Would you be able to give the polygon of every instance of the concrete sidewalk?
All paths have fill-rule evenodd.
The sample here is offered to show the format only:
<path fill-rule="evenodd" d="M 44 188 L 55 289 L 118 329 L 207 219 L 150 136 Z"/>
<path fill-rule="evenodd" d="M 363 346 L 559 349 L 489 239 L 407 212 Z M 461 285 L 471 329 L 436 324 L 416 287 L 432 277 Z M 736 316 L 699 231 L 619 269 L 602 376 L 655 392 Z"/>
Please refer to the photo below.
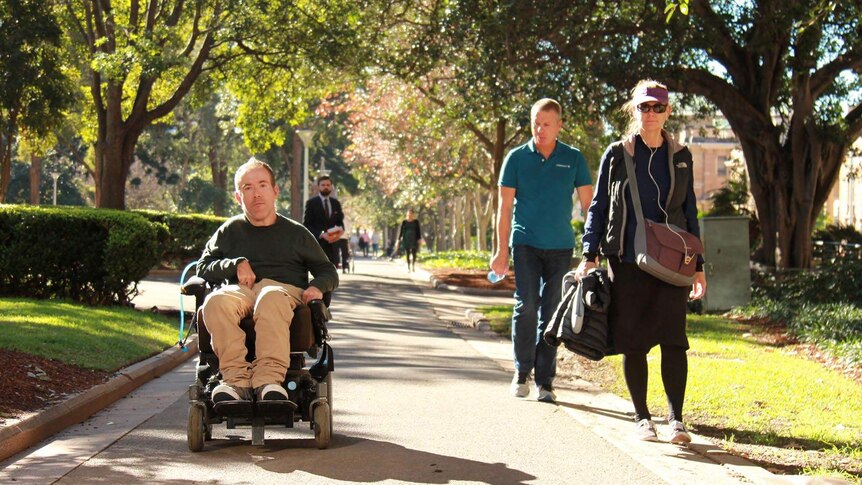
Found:
<path fill-rule="evenodd" d="M 559 405 L 566 413 L 670 483 L 700 483 L 704 477 L 711 477 L 711 483 L 723 483 L 716 474 L 716 467 L 722 468 L 743 481 L 764 484 L 793 483 L 808 483 L 809 478 L 779 476 L 742 458 L 731 455 L 702 436 L 692 434 L 692 443 L 686 448 L 663 443 L 651 443 L 632 441 L 631 436 L 634 426 L 631 403 L 626 399 L 606 392 L 591 383 L 581 380 L 565 382 L 559 379 L 556 384 Z M 420 269 L 412 273 L 406 272 L 406 266 L 395 264 L 388 268 L 379 268 L 380 274 L 390 278 L 409 278 L 421 286 L 424 295 L 434 308 L 437 317 L 478 351 L 508 371 L 514 373 L 511 342 L 487 330 L 475 328 L 476 319 L 470 312 L 480 306 L 515 304 L 513 296 L 471 294 L 470 290 L 449 288 L 441 291 L 432 287 L 433 275 Z M 656 420 L 661 440 L 663 432 L 669 435 L 670 429 L 666 422 Z M 688 455 L 693 451 L 703 458 L 694 461 Z"/>
<path fill-rule="evenodd" d="M 584 381 L 558 384 L 558 408 L 670 483 L 701 483 L 706 480 L 715 483 L 805 483 L 774 475 L 742 459 L 733 457 L 703 438 L 694 435 L 692 446 L 688 448 L 677 447 L 666 443 L 645 443 L 633 441 L 630 436 L 633 425 L 630 415 L 631 404 L 626 400 L 607 393 Z M 472 347 L 507 371 L 512 373 L 511 342 L 492 333 L 474 329 L 468 313 L 477 307 L 488 305 L 508 305 L 514 302 L 512 295 L 471 294 L 470 290 L 449 288 L 442 290 L 432 288 L 432 275 L 421 270 L 409 274 L 404 265 L 381 260 L 358 258 L 356 272 L 388 280 L 411 280 L 420 287 L 424 297 L 432 306 L 438 320 L 463 339 Z M 32 418 L 34 424 L 19 423 L 20 432 L 14 433 L 0 430 L 0 460 L 39 441 L 65 427 L 110 404 L 104 392 L 87 392 L 76 397 L 88 411 L 80 413 L 71 421 L 67 418 L 69 403 L 58 405 Z M 110 386 L 119 397 L 158 375 L 163 373 L 196 354 L 194 342 L 186 354 L 174 348 L 139 364 L 137 369 L 128 368 L 105 386 Z M 141 309 L 178 310 L 178 273 L 152 275 L 140 284 L 141 294 L 134 299 L 135 306 Z M 185 311 L 193 310 L 193 301 L 183 301 Z M 349 284 L 351 276 L 347 275 L 342 284 Z M 36 431 L 23 432 L 29 426 Z M 182 380 L 189 381 L 185 373 Z"/>

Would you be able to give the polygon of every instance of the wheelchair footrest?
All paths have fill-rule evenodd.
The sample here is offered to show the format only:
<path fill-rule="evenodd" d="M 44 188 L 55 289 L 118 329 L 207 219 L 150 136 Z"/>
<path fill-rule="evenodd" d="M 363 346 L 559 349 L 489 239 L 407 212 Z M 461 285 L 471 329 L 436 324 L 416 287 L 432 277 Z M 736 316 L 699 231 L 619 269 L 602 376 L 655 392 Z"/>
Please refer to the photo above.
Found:
<path fill-rule="evenodd" d="M 298 408 L 297 404 L 288 400 L 260 400 L 255 403 L 256 411 L 256 415 L 260 416 L 273 417 L 282 416 L 290 414 L 292 415 Z"/>
<path fill-rule="evenodd" d="M 214 411 L 219 415 L 233 417 L 247 417 L 252 415 L 254 407 L 253 401 L 243 400 L 235 400 L 231 401 L 226 401 L 216 402 L 213 407 Z"/>

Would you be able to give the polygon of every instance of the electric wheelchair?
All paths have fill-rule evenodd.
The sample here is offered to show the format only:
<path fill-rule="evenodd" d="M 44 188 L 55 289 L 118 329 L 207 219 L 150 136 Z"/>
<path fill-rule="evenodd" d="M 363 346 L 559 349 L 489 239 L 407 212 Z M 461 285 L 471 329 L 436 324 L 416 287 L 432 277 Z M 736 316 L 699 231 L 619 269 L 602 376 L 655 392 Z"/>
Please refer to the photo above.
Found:
<path fill-rule="evenodd" d="M 212 348 L 210 336 L 202 316 L 202 307 L 205 297 L 218 286 L 194 276 L 181 286 L 181 293 L 195 297 L 195 312 L 190 326 L 198 332 L 199 360 L 197 365 L 195 382 L 189 388 L 189 404 L 187 438 L 189 449 L 194 452 L 202 451 L 205 441 L 211 440 L 213 425 L 226 423 L 226 428 L 252 427 L 252 445 L 264 446 L 264 431 L 266 425 L 293 427 L 296 422 L 309 422 L 318 449 L 328 448 L 332 431 L 332 373 L 334 369 L 333 350 L 327 342 L 329 336 L 326 324 L 331 317 L 328 308 L 332 293 L 324 293 L 324 300 L 315 300 L 296 308 L 290 328 L 290 363 L 283 385 L 290 399 L 273 407 L 271 400 L 264 406 L 246 402 L 239 406 L 229 402 L 213 403 L 211 394 L 221 379 L 218 360 Z M 253 362 L 255 354 L 255 341 L 254 322 L 250 316 L 239 323 L 246 335 L 247 361 Z M 315 360 L 306 366 L 306 356 Z"/>

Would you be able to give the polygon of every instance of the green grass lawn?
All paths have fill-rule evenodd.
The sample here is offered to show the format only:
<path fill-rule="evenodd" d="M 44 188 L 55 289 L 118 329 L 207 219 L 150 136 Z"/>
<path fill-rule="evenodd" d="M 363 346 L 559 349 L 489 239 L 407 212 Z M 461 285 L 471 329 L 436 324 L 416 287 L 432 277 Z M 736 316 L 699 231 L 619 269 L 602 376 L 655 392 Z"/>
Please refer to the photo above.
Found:
<path fill-rule="evenodd" d="M 0 303 L 0 348 L 15 350 L 53 359 L 87 368 L 109 371 L 113 371 L 162 351 L 177 341 L 177 321 L 166 316 L 120 307 L 93 307 L 62 301 L 37 300 L 18 298 L 1 298 Z"/>
<path fill-rule="evenodd" d="M 726 440 L 746 443 L 833 451 L 862 458 L 862 385 L 818 363 L 796 354 L 791 347 L 774 347 L 743 336 L 748 330 L 747 326 L 718 316 L 689 315 L 689 373 L 685 407 L 686 421 Z M 650 366 L 649 405 L 655 416 L 666 415 L 667 407 L 660 376 L 660 349 L 656 348 L 647 356 Z M 492 328 L 500 328 L 505 336 L 510 330 L 511 307 L 485 307 L 477 309 L 489 318 Z M 606 359 L 616 374 L 609 391 L 629 399 L 622 373 L 621 356 L 613 356 Z"/>
<path fill-rule="evenodd" d="M 420 262 L 425 269 L 432 269 L 455 268 L 469 270 L 477 269 L 489 270 L 490 252 L 486 251 L 444 251 L 446 252 L 424 253 L 420 253 L 417 257 L 418 262 Z"/>

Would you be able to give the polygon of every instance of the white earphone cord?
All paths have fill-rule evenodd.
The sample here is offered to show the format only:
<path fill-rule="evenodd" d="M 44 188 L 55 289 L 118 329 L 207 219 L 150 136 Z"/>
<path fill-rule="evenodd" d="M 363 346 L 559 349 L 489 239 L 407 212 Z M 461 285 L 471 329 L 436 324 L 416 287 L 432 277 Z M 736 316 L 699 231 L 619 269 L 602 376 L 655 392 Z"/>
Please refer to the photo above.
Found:
<path fill-rule="evenodd" d="M 665 217 L 664 223 L 669 230 L 680 238 L 683 243 L 685 254 L 685 261 L 688 262 L 693 255 L 689 255 L 689 248 L 683 236 L 671 228 L 668 221 L 669 216 L 662 206 L 659 201 L 660 195 L 660 189 L 651 171 L 651 163 L 654 155 L 660 147 L 653 149 L 647 145 L 647 147 L 651 152 L 648 163 L 648 175 L 653 182 L 656 188 L 657 198 L 656 202 L 659 208 Z"/>

